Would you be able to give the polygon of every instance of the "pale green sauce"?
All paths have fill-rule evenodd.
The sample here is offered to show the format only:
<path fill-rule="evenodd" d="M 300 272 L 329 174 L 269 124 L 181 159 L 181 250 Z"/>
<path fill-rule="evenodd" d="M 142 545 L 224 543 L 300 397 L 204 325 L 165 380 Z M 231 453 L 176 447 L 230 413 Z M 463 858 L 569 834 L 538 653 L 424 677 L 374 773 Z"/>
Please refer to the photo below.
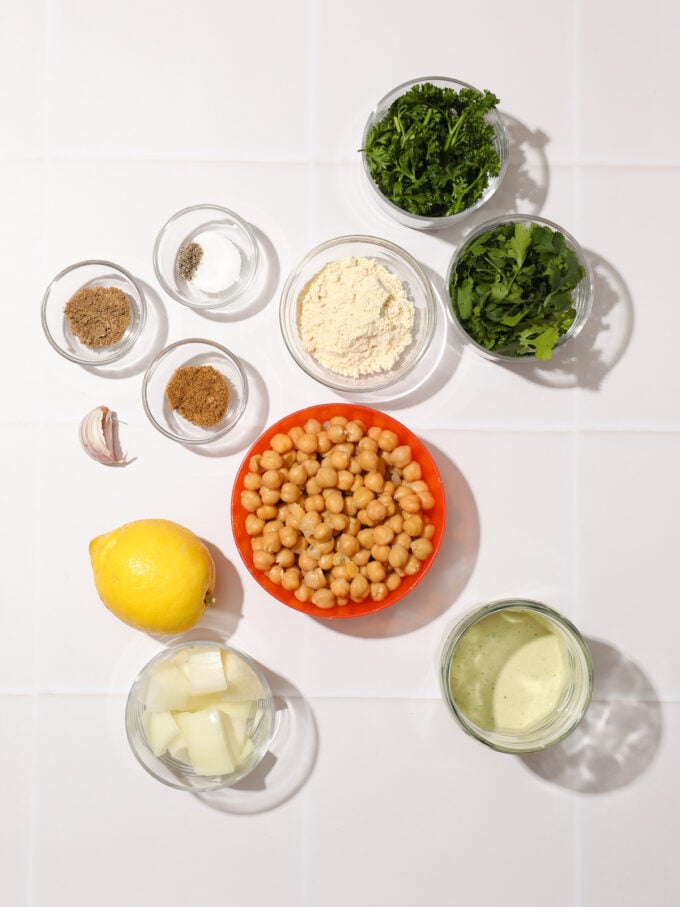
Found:
<path fill-rule="evenodd" d="M 515 733 L 527 731 L 553 714 L 557 708 L 569 676 L 567 652 L 563 639 L 545 619 L 522 610 L 510 609 L 484 617 L 467 630 L 459 642 L 450 666 L 449 680 L 451 693 L 458 709 L 478 727 L 492 731 Z"/>

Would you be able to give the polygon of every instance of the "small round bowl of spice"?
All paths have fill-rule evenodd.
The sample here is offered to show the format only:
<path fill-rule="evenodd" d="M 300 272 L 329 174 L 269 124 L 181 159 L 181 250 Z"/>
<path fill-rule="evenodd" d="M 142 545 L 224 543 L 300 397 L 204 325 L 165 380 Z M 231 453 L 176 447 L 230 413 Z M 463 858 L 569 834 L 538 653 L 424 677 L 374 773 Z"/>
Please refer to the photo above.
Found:
<path fill-rule="evenodd" d="M 365 172 L 370 189 L 382 210 L 402 224 L 417 229 L 440 229 L 457 223 L 490 199 L 500 184 L 507 169 L 509 158 L 509 140 L 503 120 L 497 110 L 499 99 L 488 90 L 482 91 L 464 82 L 444 77 L 427 77 L 406 82 L 396 87 L 381 99 L 371 113 L 364 129 L 361 152 Z"/>
<path fill-rule="evenodd" d="M 436 304 L 431 285 L 421 266 L 402 248 L 384 239 L 357 235 L 332 239 L 311 250 L 289 276 L 283 289 L 279 315 L 284 342 L 296 362 L 311 377 L 334 390 L 359 393 L 381 390 L 405 379 L 423 357 L 431 340 L 436 320 Z"/>
<path fill-rule="evenodd" d="M 244 411 L 248 396 L 248 386 L 245 372 L 239 361 L 230 351 L 213 341 L 198 339 L 187 339 L 170 345 L 160 352 L 150 364 L 144 376 L 142 387 L 142 399 L 145 411 L 152 424 L 167 437 L 184 444 L 195 445 L 207 443 L 223 436 L 234 427 Z"/>
<path fill-rule="evenodd" d="M 55 350 L 70 361 L 89 366 L 103 366 L 117 361 L 130 351 L 141 333 L 146 320 L 146 305 L 144 295 L 139 285 L 132 275 L 118 265 L 104 260 L 90 260 L 74 264 L 63 270 L 53 278 L 44 295 L 41 310 L 42 325 L 47 339 Z"/>
<path fill-rule="evenodd" d="M 451 259 L 446 280 L 449 297 L 448 311 L 454 325 L 473 349 L 488 359 L 504 361 L 549 361 L 553 353 L 578 334 L 587 320 L 593 301 L 593 277 L 585 254 L 574 238 L 557 224 L 536 216 L 509 215 L 483 223 L 471 232 Z"/>
<path fill-rule="evenodd" d="M 178 302 L 197 310 L 210 310 L 229 305 L 238 299 L 252 283 L 258 264 L 258 247 L 252 228 L 233 211 L 214 205 L 198 205 L 186 208 L 173 215 L 160 230 L 154 246 L 153 257 L 155 273 L 163 289 Z"/>

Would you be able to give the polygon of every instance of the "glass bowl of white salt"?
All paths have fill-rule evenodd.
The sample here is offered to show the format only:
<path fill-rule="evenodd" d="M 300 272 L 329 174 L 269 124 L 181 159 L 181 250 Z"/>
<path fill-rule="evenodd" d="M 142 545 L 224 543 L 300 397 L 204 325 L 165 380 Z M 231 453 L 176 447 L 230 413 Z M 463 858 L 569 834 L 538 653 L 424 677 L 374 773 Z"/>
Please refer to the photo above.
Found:
<path fill-rule="evenodd" d="M 203 204 L 189 207 L 176 212 L 162 227 L 155 242 L 153 253 L 154 270 L 161 287 L 177 301 L 196 310 L 209 310 L 224 307 L 238 300 L 253 282 L 258 262 L 258 245 L 253 232 L 249 225 L 233 211 L 219 206 Z"/>
<path fill-rule="evenodd" d="M 386 240 L 370 236 L 354 235 L 331 239 L 312 249 L 288 277 L 282 292 L 279 316 L 283 339 L 294 360 L 309 376 L 328 387 L 340 391 L 361 393 L 381 390 L 402 381 L 422 359 L 432 338 L 436 319 L 436 302 L 430 282 L 419 263 L 400 247 Z"/>

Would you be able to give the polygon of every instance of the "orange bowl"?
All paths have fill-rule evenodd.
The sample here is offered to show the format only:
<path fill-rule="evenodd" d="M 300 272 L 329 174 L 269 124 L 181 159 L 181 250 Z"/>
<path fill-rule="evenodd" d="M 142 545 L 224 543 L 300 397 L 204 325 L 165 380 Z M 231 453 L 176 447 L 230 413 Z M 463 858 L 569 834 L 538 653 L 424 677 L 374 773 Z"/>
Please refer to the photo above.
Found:
<path fill-rule="evenodd" d="M 445 496 L 441 476 L 427 448 L 413 433 L 402 424 L 383 412 L 364 406 L 342 403 L 330 403 L 308 407 L 288 415 L 268 428 L 252 446 L 246 455 L 237 474 L 232 494 L 231 509 L 232 529 L 239 553 L 247 569 L 259 584 L 277 600 L 294 609 L 314 617 L 329 619 L 353 618 L 369 614 L 393 605 L 414 589 L 430 569 L 440 547 L 444 533 L 446 519 Z M 248 472 L 251 457 L 268 449 L 272 437 L 278 433 L 287 433 L 293 426 L 302 425 L 309 419 L 315 419 L 322 423 L 336 416 L 343 416 L 349 420 L 358 419 L 364 422 L 368 428 L 375 426 L 392 431 L 397 435 L 400 444 L 410 444 L 414 458 L 421 466 L 423 480 L 427 482 L 436 504 L 427 514 L 436 529 L 432 540 L 433 550 L 416 575 L 403 577 L 400 587 L 378 602 L 368 598 L 362 602 L 322 609 L 311 603 L 300 602 L 294 595 L 273 582 L 261 571 L 254 568 L 250 538 L 244 529 L 247 513 L 240 503 L 240 496 L 244 488 L 244 477 Z"/>

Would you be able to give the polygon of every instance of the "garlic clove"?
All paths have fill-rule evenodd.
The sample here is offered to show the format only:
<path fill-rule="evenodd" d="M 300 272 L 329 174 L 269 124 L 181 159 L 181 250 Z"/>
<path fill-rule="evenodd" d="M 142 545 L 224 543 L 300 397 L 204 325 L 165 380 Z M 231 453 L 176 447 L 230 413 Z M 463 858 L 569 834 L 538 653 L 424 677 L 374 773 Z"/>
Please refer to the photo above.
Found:
<path fill-rule="evenodd" d="M 119 457 L 115 425 L 116 421 L 111 410 L 105 406 L 98 406 L 87 414 L 80 423 L 80 441 L 83 448 L 88 455 L 97 461 L 106 465 L 121 465 L 127 462 L 125 455 Z"/>

